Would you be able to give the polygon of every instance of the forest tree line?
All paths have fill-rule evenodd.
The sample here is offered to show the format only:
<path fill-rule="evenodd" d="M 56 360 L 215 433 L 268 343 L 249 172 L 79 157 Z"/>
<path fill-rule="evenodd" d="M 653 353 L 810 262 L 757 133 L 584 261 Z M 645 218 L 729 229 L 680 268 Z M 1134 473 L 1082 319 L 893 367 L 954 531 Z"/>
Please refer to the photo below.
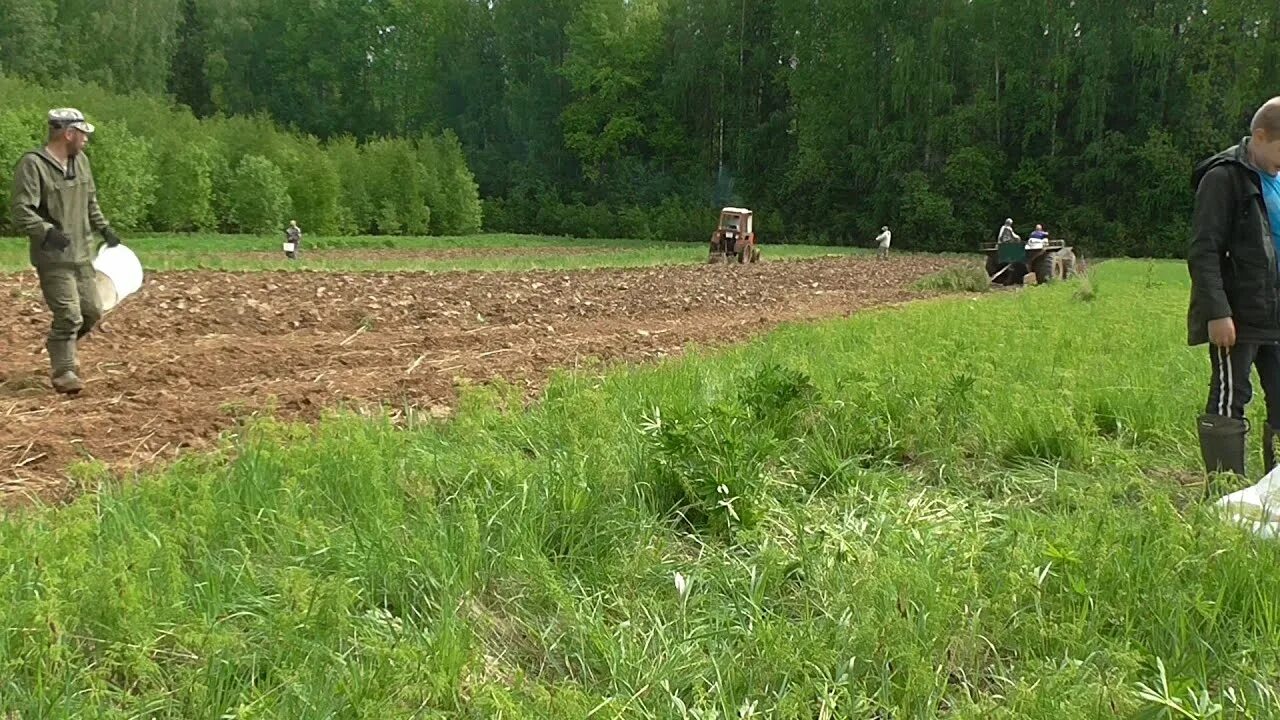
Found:
<path fill-rule="evenodd" d="M 894 228 L 895 247 L 968 251 L 1011 216 L 1020 231 L 1037 223 L 1096 254 L 1180 256 L 1185 248 L 1194 161 L 1243 137 L 1251 111 L 1280 89 L 1280 4 L 1270 0 L 841 0 L 393 0 L 290 2 L 283 0 L 0 0 L 0 71 L 51 89 L 74 77 L 111 91 L 169 98 L 200 118 L 269 117 L 306 148 L 336 143 L 345 152 L 447 154 L 456 138 L 466 167 L 422 174 L 414 191 L 386 179 L 365 182 L 366 206 L 336 210 L 342 229 L 423 228 L 424 220 L 407 209 L 382 209 L 383 191 L 426 195 L 464 175 L 473 176 L 488 229 L 580 235 L 629 235 L 705 241 L 717 205 L 740 202 L 757 210 L 764 240 L 868 244 L 884 223 Z M 266 165 L 236 160 L 217 172 L 269 176 Z M 324 183 L 348 182 L 339 158 Z M 291 171 L 264 149 L 251 155 L 271 160 L 289 179 Z M 103 112 L 87 99 L 73 103 L 90 113 Z"/>

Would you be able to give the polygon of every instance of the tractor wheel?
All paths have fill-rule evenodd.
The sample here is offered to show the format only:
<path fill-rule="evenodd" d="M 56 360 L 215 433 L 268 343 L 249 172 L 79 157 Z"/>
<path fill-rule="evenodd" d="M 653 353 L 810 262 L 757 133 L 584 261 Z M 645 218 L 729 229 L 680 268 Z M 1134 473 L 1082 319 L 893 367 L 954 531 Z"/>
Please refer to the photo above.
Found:
<path fill-rule="evenodd" d="M 1037 284 L 1046 284 L 1054 280 L 1052 256 L 1049 252 L 1042 252 L 1032 263 L 1032 270 L 1036 277 Z"/>
<path fill-rule="evenodd" d="M 986 273 L 989 278 L 993 277 L 1001 270 L 1002 266 L 998 261 L 994 252 L 987 254 L 986 261 Z M 992 281 L 1003 285 L 1003 276 Z"/>
<path fill-rule="evenodd" d="M 1023 285 L 1023 278 L 1027 271 L 1025 264 L 1018 262 L 1005 264 L 998 261 L 994 253 L 988 255 L 986 268 L 988 277 L 992 277 L 999 273 L 999 277 L 995 277 L 994 283 L 1001 286 Z"/>

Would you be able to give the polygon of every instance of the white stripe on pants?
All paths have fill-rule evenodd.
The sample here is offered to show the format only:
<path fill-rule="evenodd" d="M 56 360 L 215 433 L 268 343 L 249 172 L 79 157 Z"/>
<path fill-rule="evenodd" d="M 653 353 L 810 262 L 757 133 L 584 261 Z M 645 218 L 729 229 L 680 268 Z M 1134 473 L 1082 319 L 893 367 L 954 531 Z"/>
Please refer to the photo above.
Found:
<path fill-rule="evenodd" d="M 1252 373 L 1256 366 L 1267 407 L 1267 423 L 1274 428 L 1280 423 L 1280 344 L 1238 343 L 1230 348 L 1221 348 L 1210 344 L 1211 376 L 1205 413 L 1240 419 L 1245 417 L 1247 407 L 1253 398 Z"/>

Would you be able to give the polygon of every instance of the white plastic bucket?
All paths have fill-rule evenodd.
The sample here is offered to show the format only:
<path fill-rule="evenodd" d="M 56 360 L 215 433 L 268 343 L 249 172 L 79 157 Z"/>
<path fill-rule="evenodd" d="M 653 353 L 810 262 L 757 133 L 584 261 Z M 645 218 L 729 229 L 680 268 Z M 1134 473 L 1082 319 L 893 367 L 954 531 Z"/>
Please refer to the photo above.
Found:
<path fill-rule="evenodd" d="M 141 287 L 144 275 L 142 266 L 136 255 L 123 244 L 115 247 L 102 247 L 93 263 L 96 273 L 96 281 L 100 304 L 104 313 L 114 308 L 127 297 L 135 292 Z"/>

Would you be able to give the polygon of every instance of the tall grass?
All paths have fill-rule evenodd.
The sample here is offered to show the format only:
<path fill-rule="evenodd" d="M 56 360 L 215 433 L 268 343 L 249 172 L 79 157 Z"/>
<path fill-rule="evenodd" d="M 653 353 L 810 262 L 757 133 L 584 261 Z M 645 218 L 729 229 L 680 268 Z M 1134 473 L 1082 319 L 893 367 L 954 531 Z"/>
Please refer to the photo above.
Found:
<path fill-rule="evenodd" d="M 115 484 L 64 509 L 14 513 L 0 531 L 0 709 L 26 717 L 823 718 L 1259 718 L 1275 716 L 1280 665 L 1280 549 L 1223 524 L 1202 502 L 1204 490 L 1178 482 L 1197 469 L 1193 419 L 1202 401 L 1208 360 L 1182 343 L 1185 291 L 1180 266 L 1116 262 L 1097 268 L 1107 291 L 1081 303 L 1071 282 L 976 300 L 934 302 L 812 327 L 790 327 L 728 354 L 697 354 L 661 367 L 561 376 L 532 408 L 501 387 L 470 391 L 450 422 L 339 416 L 311 428 L 261 421 L 228 443 L 223 455 L 191 458 L 160 477 Z"/>
<path fill-rule="evenodd" d="M 922 278 L 913 285 L 916 289 L 928 291 L 981 293 L 988 291 L 991 287 L 991 282 L 982 267 L 976 265 L 949 268 Z"/>

